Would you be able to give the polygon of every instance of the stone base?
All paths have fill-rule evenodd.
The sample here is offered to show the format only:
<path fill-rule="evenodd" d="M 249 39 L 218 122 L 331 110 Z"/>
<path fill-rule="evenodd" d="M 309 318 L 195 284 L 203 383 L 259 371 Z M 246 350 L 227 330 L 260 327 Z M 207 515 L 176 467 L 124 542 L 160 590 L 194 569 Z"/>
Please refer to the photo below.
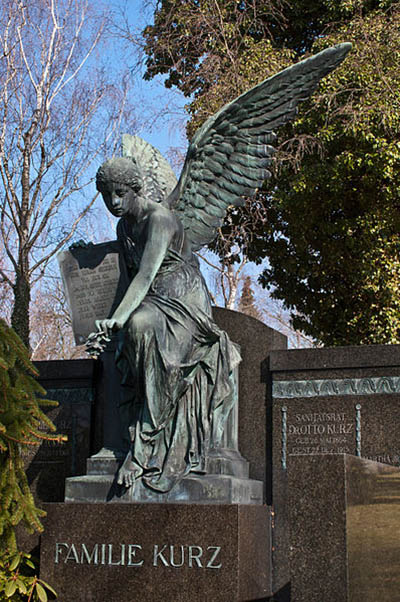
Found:
<path fill-rule="evenodd" d="M 134 486 L 128 489 L 117 484 L 115 476 L 104 474 L 90 474 L 83 476 L 66 479 L 65 492 L 65 502 L 95 503 L 110 502 L 124 502 L 128 503 L 137 502 L 157 503 L 238 504 L 263 504 L 263 482 L 222 475 L 190 475 L 184 478 L 167 493 L 158 493 L 147 488 L 139 479 Z"/>
<path fill-rule="evenodd" d="M 270 578 L 270 508 L 265 506 L 213 505 L 118 504 L 45 504 L 46 516 L 41 545 L 41 578 L 53 585 L 61 602 L 121 602 L 125 600 L 141 602 L 237 602 L 259 600 L 271 595 Z"/>
<path fill-rule="evenodd" d="M 216 504 L 263 504 L 263 482 L 248 479 L 249 466 L 238 451 L 230 449 L 211 449 L 206 460 L 207 473 L 203 475 L 191 473 L 180 481 L 170 492 L 163 494 L 158 493 L 149 489 L 139 480 L 129 489 L 118 485 L 116 481 L 116 474 L 124 458 L 124 454 L 118 450 L 104 449 L 87 460 L 87 475 L 67 479 L 65 485 L 65 502 L 95 503 L 112 502 L 189 503 Z"/>
<path fill-rule="evenodd" d="M 122 463 L 126 455 L 126 454 L 121 451 L 107 448 L 102 448 L 98 453 L 86 459 L 86 471 L 88 475 L 115 475 Z"/>

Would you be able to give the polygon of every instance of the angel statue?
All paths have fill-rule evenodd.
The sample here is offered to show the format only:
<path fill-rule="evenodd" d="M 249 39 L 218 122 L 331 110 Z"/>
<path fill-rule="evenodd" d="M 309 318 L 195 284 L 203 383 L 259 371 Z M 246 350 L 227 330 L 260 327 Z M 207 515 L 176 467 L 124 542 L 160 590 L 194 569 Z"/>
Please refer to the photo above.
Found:
<path fill-rule="evenodd" d="M 155 149 L 137 137 L 124 136 L 123 157 L 106 161 L 97 172 L 96 183 L 108 210 L 119 219 L 117 234 L 122 245 L 131 281 L 122 300 L 110 318 L 96 321 L 97 331 L 88 338 L 88 350 L 95 353 L 102 349 L 112 333 L 119 332 L 119 341 L 115 359 L 124 383 L 132 393 L 122 408 L 130 449 L 118 473 L 118 483 L 130 488 L 139 478 L 147 488 L 160 492 L 167 492 L 188 473 L 205 473 L 208 450 L 218 445 L 234 401 L 232 375 L 241 358 L 238 349 L 212 319 L 210 298 L 194 252 L 213 240 L 229 206 L 239 206 L 271 175 L 268 170 L 273 154 L 274 130 L 294 116 L 297 104 L 311 94 L 320 79 L 338 66 L 351 48 L 351 44 L 341 44 L 298 63 L 266 80 L 227 105 L 206 121 L 196 133 L 189 147 L 181 175 L 177 184 L 167 163 Z"/>

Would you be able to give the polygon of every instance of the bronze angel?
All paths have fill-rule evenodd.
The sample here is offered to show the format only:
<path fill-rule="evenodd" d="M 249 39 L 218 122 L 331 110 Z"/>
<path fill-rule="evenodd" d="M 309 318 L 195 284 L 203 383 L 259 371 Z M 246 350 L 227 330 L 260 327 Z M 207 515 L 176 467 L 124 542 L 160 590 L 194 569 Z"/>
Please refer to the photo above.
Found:
<path fill-rule="evenodd" d="M 242 204 L 244 197 L 250 197 L 270 174 L 268 170 L 273 154 L 274 130 L 294 116 L 297 104 L 309 96 L 321 78 L 339 65 L 350 49 L 351 44 L 341 44 L 300 62 L 268 79 L 225 106 L 197 131 L 189 147 L 181 175 L 177 184 L 170 169 L 160 154 L 137 137 L 124 136 L 123 157 L 111 160 L 102 165 L 97 174 L 97 186 L 109 211 L 120 219 L 117 229 L 130 273 L 130 284 L 120 304 L 110 319 L 96 321 L 97 332 L 89 337 L 88 348 L 96 351 L 113 332 L 118 331 L 120 338 L 116 359 L 124 384 L 132 392 L 122 408 L 125 426 L 129 432 L 130 448 L 118 476 L 119 483 L 131 488 L 139 477 L 152 491 L 167 492 L 189 472 L 204 473 L 208 450 L 219 445 L 225 422 L 234 402 L 232 373 L 240 358 L 238 349 L 212 319 L 210 298 L 194 252 L 213 240 L 229 206 Z"/>

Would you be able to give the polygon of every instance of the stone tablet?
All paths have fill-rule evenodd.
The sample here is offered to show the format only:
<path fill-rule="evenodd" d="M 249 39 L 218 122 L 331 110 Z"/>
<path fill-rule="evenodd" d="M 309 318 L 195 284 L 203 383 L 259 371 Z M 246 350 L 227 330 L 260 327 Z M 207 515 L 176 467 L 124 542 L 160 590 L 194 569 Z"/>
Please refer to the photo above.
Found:
<path fill-rule="evenodd" d="M 60 252 L 57 256 L 72 320 L 72 326 L 76 344 L 80 345 L 84 344 L 89 334 L 95 330 L 95 320 L 109 318 L 121 299 L 127 285 L 127 275 L 119 241 L 112 241 L 82 248 L 80 247 Z"/>

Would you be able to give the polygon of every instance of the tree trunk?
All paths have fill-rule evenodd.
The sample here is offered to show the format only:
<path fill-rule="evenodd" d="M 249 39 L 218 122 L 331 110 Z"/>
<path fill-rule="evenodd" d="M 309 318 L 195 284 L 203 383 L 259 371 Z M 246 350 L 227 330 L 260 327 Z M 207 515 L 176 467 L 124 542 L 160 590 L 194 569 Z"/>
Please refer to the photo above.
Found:
<path fill-rule="evenodd" d="M 11 325 L 29 350 L 29 308 L 31 296 L 31 289 L 28 275 L 24 270 L 18 269 L 15 283 L 13 287 L 14 295 L 14 304 L 11 319 Z"/>
<path fill-rule="evenodd" d="M 236 273 L 232 264 L 228 264 L 227 268 L 226 277 L 228 281 L 228 288 L 229 292 L 228 299 L 226 304 L 226 308 L 233 310 L 235 309 L 237 292 L 238 290 L 239 276 L 237 272 Z"/>

